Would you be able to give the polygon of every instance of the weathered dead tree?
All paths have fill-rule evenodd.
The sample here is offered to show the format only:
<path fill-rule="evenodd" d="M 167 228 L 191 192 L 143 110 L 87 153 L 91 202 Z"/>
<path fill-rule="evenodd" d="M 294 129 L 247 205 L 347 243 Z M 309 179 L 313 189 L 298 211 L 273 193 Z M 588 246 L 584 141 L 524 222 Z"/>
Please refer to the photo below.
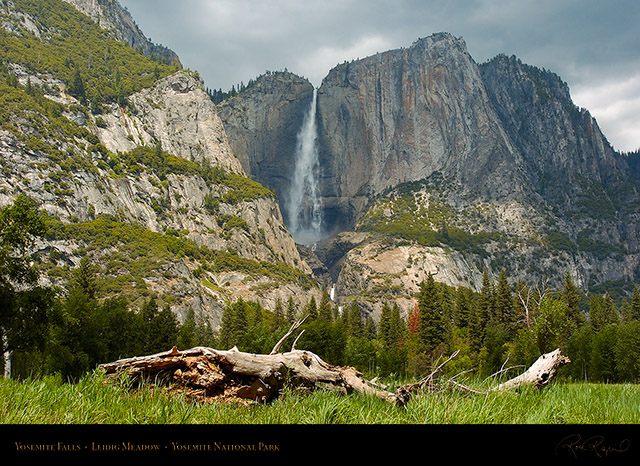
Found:
<path fill-rule="evenodd" d="M 374 396 L 403 407 L 418 390 L 436 390 L 435 377 L 447 363 L 457 356 L 457 352 L 435 367 L 432 373 L 418 382 L 405 385 L 392 392 L 381 389 L 372 381 L 366 380 L 359 371 L 351 367 L 334 366 L 327 363 L 314 353 L 295 349 L 295 341 L 290 352 L 279 352 L 284 341 L 303 323 L 304 319 L 295 322 L 291 329 L 274 347 L 270 354 L 257 354 L 242 352 L 235 348 L 222 351 L 207 347 L 195 347 L 181 352 L 174 346 L 171 350 L 151 355 L 123 359 L 99 366 L 110 376 L 126 372 L 135 381 L 169 382 L 185 391 L 191 396 L 201 399 L 219 399 L 238 398 L 264 402 L 269 401 L 279 396 L 286 384 L 298 389 L 311 390 L 321 388 L 338 390 L 344 393 L 355 392 Z M 558 349 L 542 356 L 524 373 L 492 389 L 492 391 L 509 389 L 523 385 L 546 385 L 556 373 L 559 367 L 570 362 Z M 470 390 L 450 379 L 450 382 L 463 389 Z"/>
<path fill-rule="evenodd" d="M 197 347 L 182 351 L 174 347 L 172 350 L 151 355 L 124 359 L 99 366 L 109 375 L 127 371 L 134 381 L 143 380 L 161 382 L 171 382 L 187 389 L 191 395 L 202 397 L 227 397 L 234 396 L 259 401 L 268 401 L 276 397 L 288 382 L 294 387 L 312 390 L 318 388 L 336 389 L 346 393 L 353 391 L 377 396 L 391 402 L 395 400 L 395 395 L 376 388 L 362 377 L 361 373 L 351 367 L 342 367 L 329 365 L 314 353 L 298 350 L 283 353 L 257 354 L 242 352 L 234 348 L 230 350 L 222 351 L 206 347 Z"/>
<path fill-rule="evenodd" d="M 571 362 L 570 359 L 562 354 L 560 348 L 551 352 L 541 355 L 525 372 L 496 386 L 485 391 L 478 391 L 452 381 L 451 382 L 462 390 L 480 394 L 486 394 L 492 392 L 518 388 L 524 386 L 534 386 L 541 387 L 547 385 L 556 374 L 559 368 Z"/>
<path fill-rule="evenodd" d="M 491 391 L 497 391 L 516 388 L 524 385 L 543 386 L 547 385 L 557 372 L 559 368 L 571 362 L 569 358 L 561 354 L 560 348 L 551 352 L 541 355 L 529 369 L 520 375 L 505 382 L 491 389 Z"/>

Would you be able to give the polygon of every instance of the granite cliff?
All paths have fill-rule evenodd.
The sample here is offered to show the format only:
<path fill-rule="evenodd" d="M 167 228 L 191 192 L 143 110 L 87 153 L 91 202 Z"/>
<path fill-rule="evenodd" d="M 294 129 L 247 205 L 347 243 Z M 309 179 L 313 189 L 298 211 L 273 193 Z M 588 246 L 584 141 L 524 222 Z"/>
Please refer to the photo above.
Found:
<path fill-rule="evenodd" d="M 495 274 L 504 268 L 512 278 L 533 282 L 561 279 L 567 269 L 582 289 L 596 289 L 606 283 L 627 284 L 638 274 L 638 184 L 626 157 L 614 151 L 587 110 L 573 105 L 567 85 L 554 73 L 527 65 L 514 57 L 500 56 L 478 65 L 469 54 L 464 41 L 444 32 L 417 40 L 412 46 L 337 65 L 328 74 L 317 91 L 318 148 L 321 170 L 319 182 L 326 230 L 338 234 L 313 246 L 336 285 L 337 296 L 362 298 L 377 310 L 384 296 L 405 302 L 404 310 L 411 309 L 412 294 L 429 272 L 448 284 L 478 287 L 484 268 Z M 222 116 L 225 127 L 243 119 L 243 107 L 259 114 L 260 101 L 253 91 L 230 99 Z M 253 147 L 240 146 L 231 137 L 230 144 L 247 158 L 246 165 L 264 157 L 257 142 Z M 287 167 L 291 151 L 282 151 L 272 163 Z M 251 175 L 270 186 L 269 172 L 251 171 Z M 251 137 L 270 139 L 273 134 L 267 125 Z M 303 102 L 309 91 L 303 85 L 296 100 Z M 293 97 L 269 96 L 284 105 Z M 269 91 L 277 92 L 280 86 L 276 81 Z M 284 192 L 281 180 L 275 190 Z"/>
<path fill-rule="evenodd" d="M 218 107 L 218 113 L 223 121 L 230 144 L 247 174 L 255 180 L 277 192 L 281 208 L 285 205 L 294 169 L 297 134 L 313 95 L 313 87 L 310 82 L 289 72 L 268 72 L 259 77 L 244 90 L 241 98 L 226 99 Z"/>
<path fill-rule="evenodd" d="M 222 122 L 197 73 L 145 57 L 118 43 L 88 18 L 60 1 L 42 6 L 17 1 L 0 7 L 1 25 L 0 38 L 8 51 L 2 70 L 2 127 L 0 131 L 0 205 L 8 204 L 19 192 L 35 198 L 49 217 L 49 233 L 36 255 L 51 282 L 63 286 L 84 255 L 95 265 L 102 295 L 126 294 L 135 306 L 153 294 L 182 318 L 190 309 L 217 326 L 225 303 L 240 298 L 257 301 L 268 309 L 291 296 L 302 306 L 317 289 L 311 273 L 286 228 L 274 192 L 248 178 L 230 146 Z M 71 2 L 78 6 L 102 6 L 113 2 Z M 113 81 L 128 92 L 110 91 Z M 55 47 L 61 47 L 69 56 L 61 58 Z M 90 84 L 107 92 L 91 93 Z M 92 49 L 110 51 L 101 56 Z M 84 44 L 77 38 L 83 33 Z"/>
<path fill-rule="evenodd" d="M 267 309 L 293 295 L 300 305 L 319 292 L 317 281 L 331 283 L 338 303 L 346 304 L 354 297 L 376 317 L 384 300 L 395 300 L 405 312 L 412 310 L 419 284 L 430 274 L 446 284 L 479 288 L 484 269 L 494 274 L 505 269 L 513 281 L 544 282 L 561 278 L 567 270 L 584 290 L 614 289 L 624 293 L 638 274 L 638 166 L 612 148 L 587 110 L 574 106 L 567 85 L 556 75 L 502 54 L 481 65 L 472 59 L 463 40 L 443 32 L 416 41 L 412 46 L 336 65 L 315 92 L 309 81 L 290 72 L 266 72 L 236 95 L 214 105 L 196 72 L 183 70 L 175 53 L 146 39 L 126 10 L 111 0 L 72 0 L 40 3 L 15 0 L 2 3 L 0 37 L 7 55 L 2 63 L 2 102 L 0 203 L 5 204 L 22 191 L 37 199 L 50 216 L 51 232 L 38 255 L 53 282 L 63 283 L 85 254 L 97 265 L 105 293 L 127 292 L 134 301 L 155 294 L 182 316 L 191 307 L 217 324 L 225 301 L 240 297 L 261 302 Z M 319 169 L 317 183 L 322 204 L 325 239 L 307 247 L 295 244 L 283 215 L 293 177 L 298 134 L 315 94 Z"/>

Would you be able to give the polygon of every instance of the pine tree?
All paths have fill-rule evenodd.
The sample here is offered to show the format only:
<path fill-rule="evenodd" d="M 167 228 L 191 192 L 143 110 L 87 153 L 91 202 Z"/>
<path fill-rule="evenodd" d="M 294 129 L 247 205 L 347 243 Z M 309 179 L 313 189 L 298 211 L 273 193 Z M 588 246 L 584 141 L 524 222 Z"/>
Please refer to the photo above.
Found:
<path fill-rule="evenodd" d="M 284 308 L 281 299 L 278 297 L 275 304 L 273 313 L 274 317 L 272 327 L 272 331 L 284 325 L 285 321 Z"/>
<path fill-rule="evenodd" d="M 356 300 L 353 300 L 350 305 L 348 309 L 344 314 L 345 327 L 348 334 L 356 338 L 360 338 L 364 336 L 364 322 L 362 317 L 362 313 L 358 304 Z"/>
<path fill-rule="evenodd" d="M 184 321 L 181 326 L 178 334 L 177 345 L 179 349 L 186 349 L 194 347 L 199 345 L 196 339 L 196 329 L 195 314 L 194 310 L 190 308 L 185 317 Z"/>
<path fill-rule="evenodd" d="M 289 296 L 287 303 L 287 310 L 286 314 L 287 320 L 291 325 L 295 322 L 297 313 L 296 307 L 292 296 Z"/>
<path fill-rule="evenodd" d="M 483 285 L 480 296 L 481 309 L 485 309 L 488 317 L 488 323 L 482 331 L 482 340 L 481 361 L 482 371 L 487 375 L 499 369 L 505 359 L 506 343 L 516 334 L 513 300 L 506 273 L 503 269 L 499 275 L 497 286 L 494 288 L 486 271 L 483 277 Z"/>
<path fill-rule="evenodd" d="M 592 377 L 595 380 L 606 382 L 613 382 L 617 381 L 616 359 L 616 344 L 618 340 L 618 326 L 609 324 L 605 326 L 596 333 L 593 338 L 591 364 Z"/>
<path fill-rule="evenodd" d="M 390 348 L 401 349 L 404 345 L 407 330 L 405 321 L 403 319 L 398 305 L 395 302 L 392 308 L 390 317 L 389 346 Z"/>
<path fill-rule="evenodd" d="M 317 315 L 319 320 L 323 320 L 329 322 L 333 321 L 333 317 L 331 301 L 329 294 L 325 290 L 322 294 L 319 306 L 318 307 Z"/>
<path fill-rule="evenodd" d="M 540 353 L 543 354 L 553 350 L 559 347 L 566 349 L 568 343 L 570 323 L 566 317 L 566 306 L 562 300 L 554 297 L 545 297 L 541 302 L 539 311 L 533 329 Z"/>
<path fill-rule="evenodd" d="M 366 316 L 365 318 L 364 325 L 364 335 L 363 335 L 367 340 L 371 340 L 375 339 L 377 334 L 377 330 L 375 322 L 370 316 Z"/>
<path fill-rule="evenodd" d="M 442 283 L 439 288 L 439 300 L 442 318 L 443 320 L 444 340 L 447 344 L 451 343 L 454 323 L 453 321 L 455 310 L 455 297 L 452 288 Z"/>
<path fill-rule="evenodd" d="M 445 341 L 445 320 L 443 314 L 441 303 L 439 301 L 439 290 L 430 272 L 426 281 L 421 284 L 419 303 L 420 313 L 420 324 L 418 332 L 418 337 L 419 351 L 429 354 L 439 345 Z"/>
<path fill-rule="evenodd" d="M 79 70 L 75 70 L 70 84 L 69 83 L 68 90 L 69 94 L 78 99 L 81 103 L 85 103 L 86 97 L 84 82 L 80 74 Z"/>
<path fill-rule="evenodd" d="M 381 374 L 386 375 L 392 373 L 398 373 L 404 371 L 407 359 L 407 352 L 405 348 L 405 342 L 406 326 L 402 318 L 399 307 L 395 302 L 392 307 L 386 302 L 383 307 L 378 333 L 378 338 L 381 340 L 383 349 L 378 352 L 378 367 Z"/>
<path fill-rule="evenodd" d="M 508 282 L 506 271 L 502 270 L 499 276 L 495 294 L 494 304 L 495 310 L 495 323 L 502 325 L 511 337 L 515 334 L 515 325 L 516 319 L 514 311 L 514 304 L 510 286 Z"/>
<path fill-rule="evenodd" d="M 51 333 L 50 351 L 54 351 L 57 356 L 50 359 L 48 363 L 52 372 L 60 372 L 63 376 L 74 378 L 79 377 L 99 362 L 104 351 L 102 336 L 102 326 L 96 312 L 99 306 L 97 300 L 89 298 L 80 287 L 71 286 L 68 294 L 62 304 L 63 308 L 62 319 L 54 324 Z"/>
<path fill-rule="evenodd" d="M 582 325 L 571 337 L 568 345 L 567 354 L 571 361 L 568 369 L 573 377 L 579 380 L 589 380 L 591 372 L 591 363 L 593 351 L 592 349 L 594 334 L 593 330 L 590 325 Z"/>
<path fill-rule="evenodd" d="M 88 298 L 93 299 L 96 297 L 97 289 L 97 283 L 96 279 L 97 269 L 96 267 L 88 256 L 83 256 L 80 261 L 79 265 L 72 274 L 71 286 L 79 288 Z"/>
<path fill-rule="evenodd" d="M 482 283 L 479 298 L 479 304 L 481 308 L 481 312 L 483 317 L 483 324 L 484 328 L 495 316 L 495 295 L 494 284 L 486 267 L 483 272 Z"/>
<path fill-rule="evenodd" d="M 169 349 L 177 343 L 178 333 L 178 323 L 175 316 L 168 307 L 159 310 L 156 300 L 152 296 L 144 305 L 141 311 L 145 333 L 145 338 L 144 351 L 149 354 Z"/>
<path fill-rule="evenodd" d="M 263 309 L 259 306 L 254 306 L 253 318 L 251 324 L 252 326 L 257 328 L 262 326 L 263 324 L 264 318 Z"/>
<path fill-rule="evenodd" d="M 309 316 L 307 320 L 309 321 L 318 319 L 318 309 L 316 301 L 314 295 L 310 297 L 309 301 L 305 307 L 305 314 Z"/>
<path fill-rule="evenodd" d="M 640 292 L 637 285 L 634 285 L 632 294 L 631 299 L 623 309 L 622 316 L 622 322 L 640 321 Z"/>
<path fill-rule="evenodd" d="M 456 326 L 462 328 L 468 327 L 471 316 L 471 302 L 472 298 L 470 296 L 471 292 L 468 288 L 460 287 L 456 293 L 456 299 L 455 303 L 453 321 Z"/>
<path fill-rule="evenodd" d="M 593 329 L 596 333 L 603 329 L 606 326 L 610 324 L 618 323 L 619 319 L 618 312 L 609 294 L 605 294 L 603 295 L 591 295 L 590 302 L 589 321 Z"/>
<path fill-rule="evenodd" d="M 28 76 L 27 81 L 25 87 L 25 91 L 28 95 L 33 96 L 35 96 L 35 89 L 32 85 L 30 76 L 29 78 Z"/>
<path fill-rule="evenodd" d="M 615 345 L 616 371 L 621 380 L 636 381 L 640 379 L 640 320 L 632 320 L 626 322 L 619 326 L 616 344 Z"/>
<path fill-rule="evenodd" d="M 249 325 L 247 318 L 247 305 L 241 297 L 234 303 L 227 305 L 224 310 L 220 327 L 220 333 L 219 338 L 220 344 L 225 348 L 230 348 L 234 346 L 240 345 L 241 340 L 248 330 Z"/>
<path fill-rule="evenodd" d="M 144 342 L 147 330 L 143 325 L 141 315 L 128 309 L 128 303 L 124 297 L 120 296 L 106 299 L 102 304 L 96 308 L 96 317 L 100 322 L 101 332 L 100 336 L 104 339 L 104 348 L 105 352 L 101 358 L 104 361 L 110 361 L 121 358 L 136 356 L 144 353 Z M 164 350 L 171 347 L 166 345 L 160 348 Z"/>
<path fill-rule="evenodd" d="M 479 352 L 484 342 L 486 334 L 486 328 L 490 319 L 494 317 L 494 297 L 493 284 L 486 268 L 483 272 L 483 277 L 481 290 L 477 295 L 472 304 L 469 322 L 469 330 L 470 346 L 474 352 Z"/>
<path fill-rule="evenodd" d="M 563 284 L 562 297 L 566 306 L 566 314 L 574 328 L 577 328 L 584 324 L 585 319 L 580 309 L 580 297 L 578 288 L 575 285 L 568 270 L 567 270 Z"/>
<path fill-rule="evenodd" d="M 378 325 L 378 339 L 382 341 L 386 348 L 389 339 L 390 329 L 391 309 L 386 301 L 382 308 Z"/>

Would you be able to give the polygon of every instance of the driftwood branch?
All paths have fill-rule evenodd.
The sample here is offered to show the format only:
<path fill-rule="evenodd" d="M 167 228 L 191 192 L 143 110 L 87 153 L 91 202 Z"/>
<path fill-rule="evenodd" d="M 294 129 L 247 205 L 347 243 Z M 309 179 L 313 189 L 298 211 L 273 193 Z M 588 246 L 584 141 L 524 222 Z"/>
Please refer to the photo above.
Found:
<path fill-rule="evenodd" d="M 562 354 L 560 348 L 551 352 L 541 355 L 525 372 L 505 382 L 485 391 L 480 391 L 467 387 L 452 380 L 449 381 L 460 389 L 464 391 L 481 394 L 517 388 L 523 386 L 536 386 L 541 387 L 547 385 L 556 374 L 558 369 L 562 366 L 571 363 L 570 359 Z M 503 369 L 502 369 L 494 375 L 504 372 L 509 369 Z"/>
<path fill-rule="evenodd" d="M 308 318 L 309 314 L 308 314 L 303 318 L 294 322 L 288 331 L 276 344 L 272 350 L 270 354 L 272 355 L 278 353 L 282 345 L 286 339 L 294 333 L 304 322 Z M 295 348 L 295 344 L 297 340 L 302 333 L 296 339 L 292 345 L 292 349 Z"/>

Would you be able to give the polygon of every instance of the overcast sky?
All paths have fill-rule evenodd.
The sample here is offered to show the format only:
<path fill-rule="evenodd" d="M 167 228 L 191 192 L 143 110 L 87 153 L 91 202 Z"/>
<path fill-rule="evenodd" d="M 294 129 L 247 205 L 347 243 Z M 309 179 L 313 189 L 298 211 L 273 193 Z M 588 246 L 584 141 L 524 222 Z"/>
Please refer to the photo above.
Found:
<path fill-rule="evenodd" d="M 640 0 L 526 0 L 508 1 L 486 0 L 119 0 L 130 12 L 147 37 L 174 50 L 186 68 L 199 71 L 208 88 L 228 90 L 234 85 L 254 78 L 268 70 L 287 70 L 306 77 L 317 87 L 331 68 L 341 62 L 401 47 L 408 47 L 417 39 L 438 32 L 447 32 L 465 39 L 469 52 L 476 62 L 482 63 L 500 53 L 515 55 L 525 63 L 553 71 L 569 84 L 574 103 L 590 111 L 611 143 L 620 151 L 630 151 L 640 148 Z"/>

